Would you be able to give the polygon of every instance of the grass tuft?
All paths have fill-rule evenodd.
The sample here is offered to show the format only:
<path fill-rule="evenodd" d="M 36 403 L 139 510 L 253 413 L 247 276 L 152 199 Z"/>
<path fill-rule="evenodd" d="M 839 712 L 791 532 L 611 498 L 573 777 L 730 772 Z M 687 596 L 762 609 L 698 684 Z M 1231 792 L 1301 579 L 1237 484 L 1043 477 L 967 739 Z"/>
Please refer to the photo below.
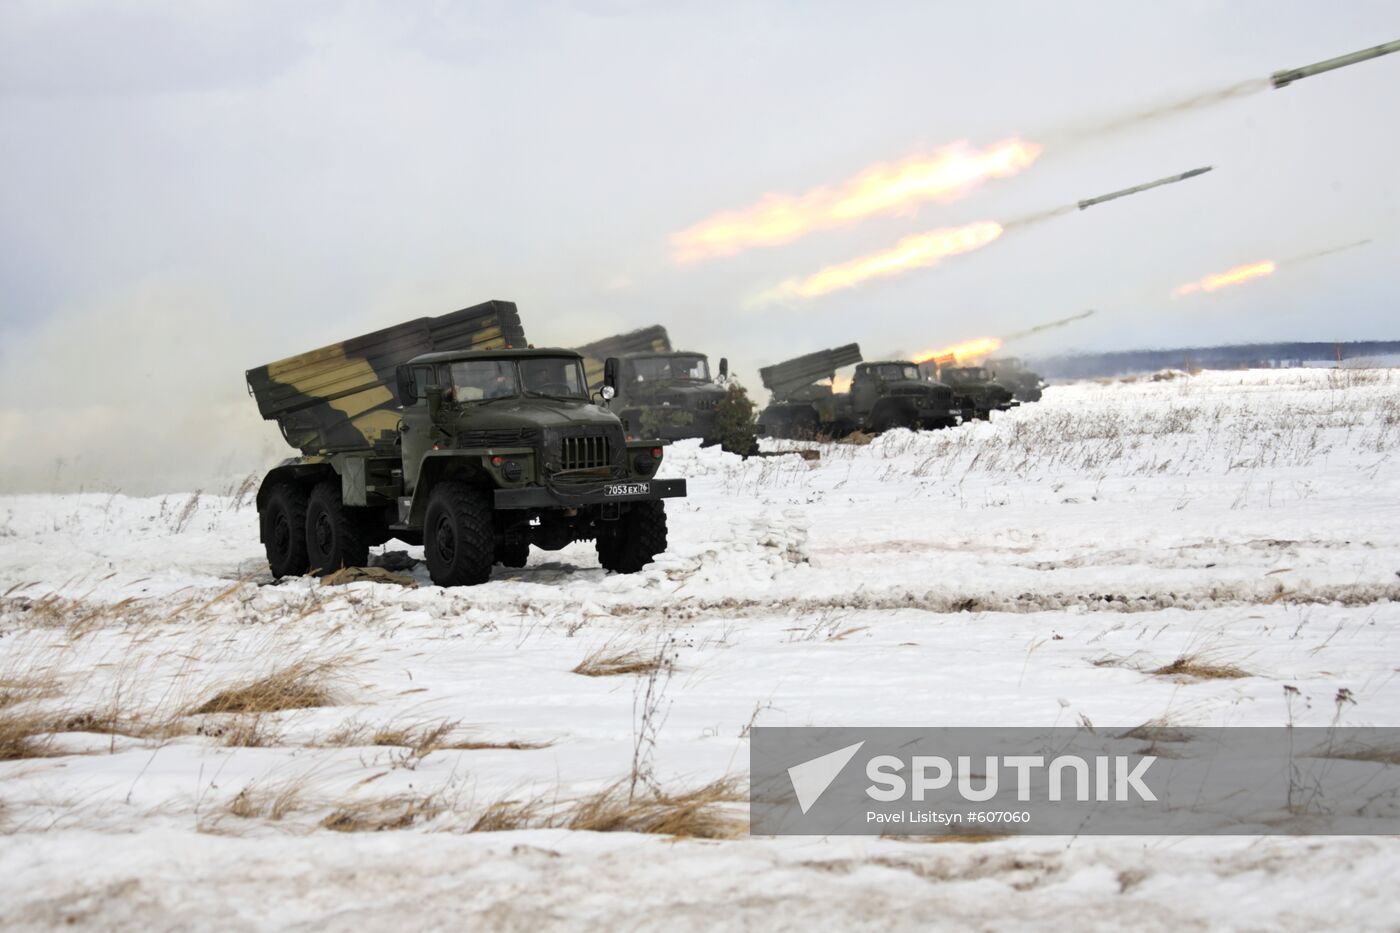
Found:
<path fill-rule="evenodd" d="M 721 805 L 745 800 L 734 779 L 723 779 L 690 791 L 629 799 L 626 782 L 621 782 L 576 803 L 564 818 L 563 826 L 573 830 L 599 832 L 629 832 L 665 835 L 682 838 L 726 839 L 741 835 L 744 823 L 724 810 Z"/>
<path fill-rule="evenodd" d="M 1169 664 L 1150 671 L 1152 675 L 1182 677 L 1200 680 L 1249 678 L 1250 673 L 1234 665 L 1213 662 L 1198 654 L 1182 655 Z"/>
<path fill-rule="evenodd" d="M 337 662 L 314 663 L 306 661 L 298 661 L 240 687 L 233 687 L 220 691 L 189 712 L 194 715 L 225 713 L 264 713 L 333 705 L 335 701 L 327 683 L 330 673 L 338 666 Z"/>
<path fill-rule="evenodd" d="M 445 809 L 435 794 L 422 797 L 396 797 L 341 805 L 319 823 L 322 828 L 337 832 L 379 832 L 406 829 L 435 817 Z"/>
<path fill-rule="evenodd" d="M 571 672 L 592 677 L 616 676 L 634 674 L 649 674 L 660 670 L 668 664 L 668 660 L 660 654 L 648 654 L 635 649 L 621 652 L 615 652 L 606 647 L 589 653 Z"/>

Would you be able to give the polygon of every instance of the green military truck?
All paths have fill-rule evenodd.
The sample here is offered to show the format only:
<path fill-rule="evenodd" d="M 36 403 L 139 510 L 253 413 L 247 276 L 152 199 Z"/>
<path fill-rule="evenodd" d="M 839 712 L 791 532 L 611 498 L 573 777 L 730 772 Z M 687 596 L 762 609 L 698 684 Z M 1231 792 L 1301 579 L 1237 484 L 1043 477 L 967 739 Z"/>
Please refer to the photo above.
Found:
<path fill-rule="evenodd" d="M 607 362 L 599 406 L 589 392 L 580 355 L 572 350 L 529 348 L 514 303 L 495 300 L 434 318 L 422 318 L 250 370 L 246 381 L 264 419 L 276 420 L 286 441 L 302 453 L 270 470 L 256 494 L 261 537 L 274 578 L 365 565 L 369 547 L 393 538 L 423 546 L 430 577 L 441 586 L 485 583 L 494 564 L 524 567 L 531 545 L 554 551 L 575 541 L 594 540 L 601 565 L 615 572 L 636 572 L 667 548 L 664 498 L 686 495 L 685 480 L 655 478 L 664 451 L 659 440 L 627 440 L 619 418 L 606 407 L 616 381 L 616 361 Z"/>
<path fill-rule="evenodd" d="M 954 405 L 959 411 L 964 422 L 975 419 L 988 421 L 992 410 L 1008 410 L 1017 404 L 1010 389 L 994 380 L 987 368 L 983 366 L 944 365 L 935 369 L 932 363 L 921 364 L 920 369 L 926 378 L 939 380 L 952 391 Z"/>
<path fill-rule="evenodd" d="M 913 430 L 949 427 L 957 423 L 952 393 L 947 387 L 925 380 L 914 363 L 906 361 L 863 362 L 858 344 L 851 344 L 805 355 L 760 370 L 760 377 L 773 398 L 759 417 L 760 432 L 773 437 L 807 439 L 820 436 L 841 437 L 856 431 L 876 434 L 899 426 Z M 836 370 L 855 364 L 849 391 L 837 392 L 834 386 Z"/>
<path fill-rule="evenodd" d="M 1016 401 L 1023 403 L 1032 403 L 1041 400 L 1045 382 L 1039 375 L 1026 367 L 1021 359 L 1014 357 L 1005 357 L 989 360 L 986 365 L 995 381 L 1011 390 Z"/>
<path fill-rule="evenodd" d="M 698 438 L 706 445 L 720 442 L 716 430 L 716 413 L 727 394 L 727 389 L 712 379 L 707 356 L 703 353 L 674 350 L 665 327 L 657 325 L 593 342 L 576 349 L 583 356 L 590 385 L 600 385 L 605 359 L 618 359 L 617 395 L 612 403 L 629 433 L 671 440 Z M 719 364 L 719 379 L 728 380 L 728 361 L 722 358 Z"/>

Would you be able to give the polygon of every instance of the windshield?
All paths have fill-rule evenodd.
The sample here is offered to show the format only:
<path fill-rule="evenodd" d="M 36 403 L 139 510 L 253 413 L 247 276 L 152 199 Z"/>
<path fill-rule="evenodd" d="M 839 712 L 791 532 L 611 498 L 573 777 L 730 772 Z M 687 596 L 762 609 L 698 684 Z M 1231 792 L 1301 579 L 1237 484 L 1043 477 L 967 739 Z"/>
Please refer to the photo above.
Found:
<path fill-rule="evenodd" d="M 580 361 L 574 358 L 562 357 L 551 358 L 542 357 L 520 359 L 519 364 L 520 381 L 525 394 L 584 399 L 588 397 Z"/>
<path fill-rule="evenodd" d="M 644 357 L 631 360 L 635 381 L 642 382 L 673 380 L 710 381 L 707 359 L 702 356 L 684 355 L 663 357 Z"/>
<path fill-rule="evenodd" d="M 514 360 L 471 360 L 451 363 L 452 388 L 451 392 L 453 400 L 460 403 L 510 397 L 518 394 Z"/>
<path fill-rule="evenodd" d="M 917 381 L 920 377 L 917 367 L 911 364 L 882 364 L 877 370 L 879 379 L 884 382 L 905 381 Z"/>
<path fill-rule="evenodd" d="M 981 367 L 964 367 L 955 369 L 949 370 L 949 374 L 960 380 L 967 381 L 987 381 L 989 378 L 985 369 Z"/>
<path fill-rule="evenodd" d="M 451 399 L 460 403 L 515 397 L 519 394 L 583 399 L 587 398 L 580 360 L 568 357 L 539 357 L 516 360 L 475 360 L 452 362 L 451 367 L 452 382 Z"/>

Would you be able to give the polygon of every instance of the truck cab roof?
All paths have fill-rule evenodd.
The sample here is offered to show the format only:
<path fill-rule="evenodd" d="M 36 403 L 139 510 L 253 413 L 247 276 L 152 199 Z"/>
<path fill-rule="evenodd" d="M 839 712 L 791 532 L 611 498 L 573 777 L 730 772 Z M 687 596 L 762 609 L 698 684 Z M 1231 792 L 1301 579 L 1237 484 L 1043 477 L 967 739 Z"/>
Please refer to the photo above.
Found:
<path fill-rule="evenodd" d="M 562 357 L 582 360 L 582 356 L 575 350 L 563 348 L 531 348 L 466 350 L 433 352 L 419 355 L 407 361 L 406 365 L 447 362 L 459 360 L 482 359 L 505 359 L 558 358 Z"/>
<path fill-rule="evenodd" d="M 707 358 L 707 354 L 697 351 L 639 351 L 621 354 L 620 359 L 657 358 L 698 357 Z"/>

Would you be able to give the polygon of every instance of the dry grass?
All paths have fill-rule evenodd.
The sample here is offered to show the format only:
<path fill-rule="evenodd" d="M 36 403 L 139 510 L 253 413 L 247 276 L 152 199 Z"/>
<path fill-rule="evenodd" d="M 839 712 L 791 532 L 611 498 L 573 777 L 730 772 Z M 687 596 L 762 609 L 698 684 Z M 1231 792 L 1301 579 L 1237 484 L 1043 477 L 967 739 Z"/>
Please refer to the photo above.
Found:
<path fill-rule="evenodd" d="M 263 787 L 254 782 L 247 785 L 228 803 L 226 810 L 228 814 L 241 819 L 252 819 L 257 818 L 278 821 L 301 809 L 305 794 L 305 778 L 296 778 L 273 786 Z"/>
<path fill-rule="evenodd" d="M 280 723 L 266 714 L 252 714 L 234 717 L 230 721 L 221 723 L 205 723 L 196 728 L 196 734 L 219 739 L 222 744 L 229 747 L 271 747 L 279 744 L 282 737 Z"/>
<path fill-rule="evenodd" d="M 452 737 L 460 730 L 460 720 L 444 720 L 401 723 L 392 723 L 376 728 L 356 720 L 350 720 L 315 744 L 322 747 L 353 747 L 370 746 L 406 748 L 415 756 L 421 757 L 436 751 L 507 750 L 535 750 L 550 747 L 553 741 L 535 742 L 520 740 L 494 740 Z"/>
<path fill-rule="evenodd" d="M 491 804 L 471 826 L 468 832 L 499 832 L 521 830 L 548 824 L 545 804 L 541 799 L 525 800 L 508 799 Z"/>
<path fill-rule="evenodd" d="M 1355 743 L 1344 743 L 1309 750 L 1302 757 L 1359 761 L 1390 765 L 1400 765 L 1400 748 L 1363 745 Z"/>
<path fill-rule="evenodd" d="M 595 832 L 629 832 L 666 835 L 682 838 L 728 839 L 743 834 L 744 822 L 725 810 L 722 805 L 746 800 L 735 779 L 723 779 L 693 790 L 629 799 L 626 782 L 621 782 L 574 804 L 564 816 L 562 826 L 573 830 Z"/>
<path fill-rule="evenodd" d="M 1149 673 L 1156 676 L 1179 677 L 1197 680 L 1234 679 L 1252 676 L 1249 672 L 1231 664 L 1214 662 L 1199 654 L 1188 654 L 1179 657 L 1169 664 L 1153 669 Z"/>
<path fill-rule="evenodd" d="M 468 739 L 456 741 L 439 746 L 445 750 L 536 750 L 551 747 L 554 741 L 534 742 L 517 740 L 497 741 Z"/>
<path fill-rule="evenodd" d="M 224 713 L 265 713 L 334 705 L 335 700 L 327 682 L 342 664 L 339 660 L 318 662 L 304 661 L 295 662 L 242 686 L 225 688 L 188 712 L 193 715 Z"/>
<path fill-rule="evenodd" d="M 0 714 L 0 761 L 7 761 L 43 757 L 51 752 L 54 728 L 52 716 L 33 711 L 8 710 Z"/>
<path fill-rule="evenodd" d="M 614 676 L 634 674 L 648 674 L 661 670 L 670 662 L 660 653 L 650 654 L 635 649 L 618 652 L 605 646 L 588 654 L 571 672 L 592 677 Z"/>
<path fill-rule="evenodd" d="M 346 804 L 339 807 L 321 821 L 319 827 L 337 832 L 379 832 L 405 829 L 432 819 L 446 808 L 435 794 L 422 797 L 398 797 Z"/>

